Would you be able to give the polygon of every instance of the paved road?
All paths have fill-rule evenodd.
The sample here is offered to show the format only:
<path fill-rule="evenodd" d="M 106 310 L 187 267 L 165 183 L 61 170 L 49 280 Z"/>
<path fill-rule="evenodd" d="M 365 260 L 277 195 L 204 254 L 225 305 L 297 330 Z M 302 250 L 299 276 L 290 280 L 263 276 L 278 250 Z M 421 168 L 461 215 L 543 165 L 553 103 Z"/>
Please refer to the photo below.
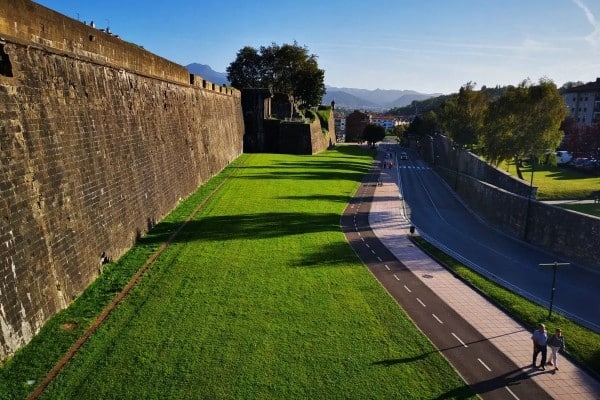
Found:
<path fill-rule="evenodd" d="M 346 209 L 342 218 L 341 224 L 349 243 L 378 280 L 443 354 L 478 395 L 485 399 L 525 399 L 529 398 L 550 399 L 549 395 L 530 379 L 528 373 L 524 371 L 499 350 L 485 337 L 468 323 L 461 315 L 442 300 L 389 251 L 371 230 L 369 223 L 369 212 L 380 170 L 377 168 L 368 175 L 357 193 Z"/>
<path fill-rule="evenodd" d="M 465 206 L 446 183 L 423 161 L 417 158 L 414 152 L 409 152 L 409 160 L 394 160 L 395 166 L 387 172 L 395 176 L 402 193 L 406 215 L 421 235 L 465 263 L 514 291 L 548 307 L 551 293 L 553 274 L 552 268 L 539 268 L 540 263 L 565 262 L 570 261 L 555 256 L 496 230 L 486 224 Z M 600 273 L 574 264 L 569 267 L 558 268 L 553 309 L 562 313 L 597 331 L 600 331 L 600 308 L 597 304 L 597 291 L 600 286 Z M 389 144 L 380 146 L 380 150 L 388 151 L 392 154 L 400 152 L 398 145 Z"/>

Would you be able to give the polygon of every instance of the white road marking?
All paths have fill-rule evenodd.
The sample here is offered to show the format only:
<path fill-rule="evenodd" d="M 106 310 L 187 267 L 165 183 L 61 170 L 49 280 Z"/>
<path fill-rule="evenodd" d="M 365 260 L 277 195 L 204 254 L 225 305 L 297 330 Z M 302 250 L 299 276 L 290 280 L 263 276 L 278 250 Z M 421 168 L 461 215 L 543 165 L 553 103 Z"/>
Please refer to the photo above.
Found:
<path fill-rule="evenodd" d="M 399 281 L 400 281 L 400 278 L 395 274 L 393 275 L 396 280 Z"/>
<path fill-rule="evenodd" d="M 466 348 L 468 347 L 456 334 L 452 332 L 452 335 Z"/>
<path fill-rule="evenodd" d="M 491 371 L 491 370 L 479 357 L 478 360 L 490 373 Z"/>
<path fill-rule="evenodd" d="M 517 400 L 519 400 L 518 396 L 515 395 L 514 392 L 511 391 L 510 388 L 509 388 L 505 386 L 505 387 L 510 394 Z"/>
<path fill-rule="evenodd" d="M 389 271 L 390 271 L 390 267 L 387 265 L 385 265 L 385 268 Z"/>
<path fill-rule="evenodd" d="M 365 244 L 366 247 L 369 248 L 370 248 L 370 245 L 369 244 Z"/>
<path fill-rule="evenodd" d="M 372 254 L 376 255 L 376 252 L 375 251 L 371 249 Z"/>
<path fill-rule="evenodd" d="M 441 324 L 443 324 L 443 321 L 438 318 L 435 314 L 432 314 L 433 317 Z"/>
<path fill-rule="evenodd" d="M 412 292 L 405 284 L 404 287 L 409 293 L 413 293 Z"/>
<path fill-rule="evenodd" d="M 423 307 L 427 307 L 426 306 L 418 297 L 417 300 Z"/>
<path fill-rule="evenodd" d="M 382 262 L 382 260 L 378 255 L 377 257 L 378 261 L 381 262 Z"/>

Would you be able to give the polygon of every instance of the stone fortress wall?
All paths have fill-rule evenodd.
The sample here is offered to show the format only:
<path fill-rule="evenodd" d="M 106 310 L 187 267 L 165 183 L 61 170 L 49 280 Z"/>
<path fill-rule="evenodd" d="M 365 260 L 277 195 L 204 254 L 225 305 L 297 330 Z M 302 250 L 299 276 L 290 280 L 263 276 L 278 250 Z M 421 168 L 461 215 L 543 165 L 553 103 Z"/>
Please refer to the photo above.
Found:
<path fill-rule="evenodd" d="M 103 259 L 117 259 L 143 234 L 200 185 L 219 172 L 242 153 L 244 128 L 240 92 L 231 88 L 218 86 L 188 72 L 185 68 L 148 52 L 142 48 L 26 0 L 3 0 L 0 6 L 0 360 L 28 342 L 49 318 L 65 307 L 91 283 L 101 270 Z"/>

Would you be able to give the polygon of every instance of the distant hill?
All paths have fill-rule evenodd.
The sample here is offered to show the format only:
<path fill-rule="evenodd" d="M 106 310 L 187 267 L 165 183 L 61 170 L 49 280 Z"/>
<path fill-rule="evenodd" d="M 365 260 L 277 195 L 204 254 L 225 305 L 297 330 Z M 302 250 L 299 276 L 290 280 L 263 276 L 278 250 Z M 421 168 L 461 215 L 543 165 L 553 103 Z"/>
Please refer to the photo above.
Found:
<path fill-rule="evenodd" d="M 336 107 L 347 108 L 371 110 L 385 110 L 409 105 L 415 100 L 419 101 L 438 96 L 441 94 L 425 94 L 410 90 L 387 90 L 379 89 L 373 90 L 350 88 L 339 88 L 327 86 L 326 93 L 323 98 L 323 104 L 329 104 L 332 100 L 336 102 Z"/>
<path fill-rule="evenodd" d="M 190 73 L 196 74 L 209 81 L 215 83 L 219 85 L 229 84 L 226 73 L 214 71 L 210 66 L 202 64 L 196 63 L 191 63 L 193 64 L 186 65 L 186 67 Z"/>
<path fill-rule="evenodd" d="M 421 101 L 435 97 L 441 94 L 427 94 L 421 93 L 411 90 L 390 90 L 378 89 L 374 90 L 351 88 L 340 88 L 327 86 L 325 94 L 322 101 L 323 104 L 330 104 L 333 100 L 339 108 L 383 111 L 408 106 L 415 100 Z M 226 73 L 214 71 L 210 66 L 198 63 L 193 63 L 185 66 L 191 73 L 196 74 L 209 81 L 220 85 L 229 84 Z"/>

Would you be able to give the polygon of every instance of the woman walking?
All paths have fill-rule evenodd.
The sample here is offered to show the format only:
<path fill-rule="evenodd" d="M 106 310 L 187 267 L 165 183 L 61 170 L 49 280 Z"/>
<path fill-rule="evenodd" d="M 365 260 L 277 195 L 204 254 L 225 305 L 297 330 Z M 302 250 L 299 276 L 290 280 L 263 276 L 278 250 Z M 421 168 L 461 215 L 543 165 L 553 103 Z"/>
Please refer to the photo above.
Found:
<path fill-rule="evenodd" d="M 551 358 L 547 365 L 552 365 L 555 367 L 555 371 L 559 370 L 557 361 L 558 359 L 558 350 L 565 352 L 565 343 L 561 328 L 556 328 L 555 333 L 548 339 L 547 344 L 551 349 Z"/>

